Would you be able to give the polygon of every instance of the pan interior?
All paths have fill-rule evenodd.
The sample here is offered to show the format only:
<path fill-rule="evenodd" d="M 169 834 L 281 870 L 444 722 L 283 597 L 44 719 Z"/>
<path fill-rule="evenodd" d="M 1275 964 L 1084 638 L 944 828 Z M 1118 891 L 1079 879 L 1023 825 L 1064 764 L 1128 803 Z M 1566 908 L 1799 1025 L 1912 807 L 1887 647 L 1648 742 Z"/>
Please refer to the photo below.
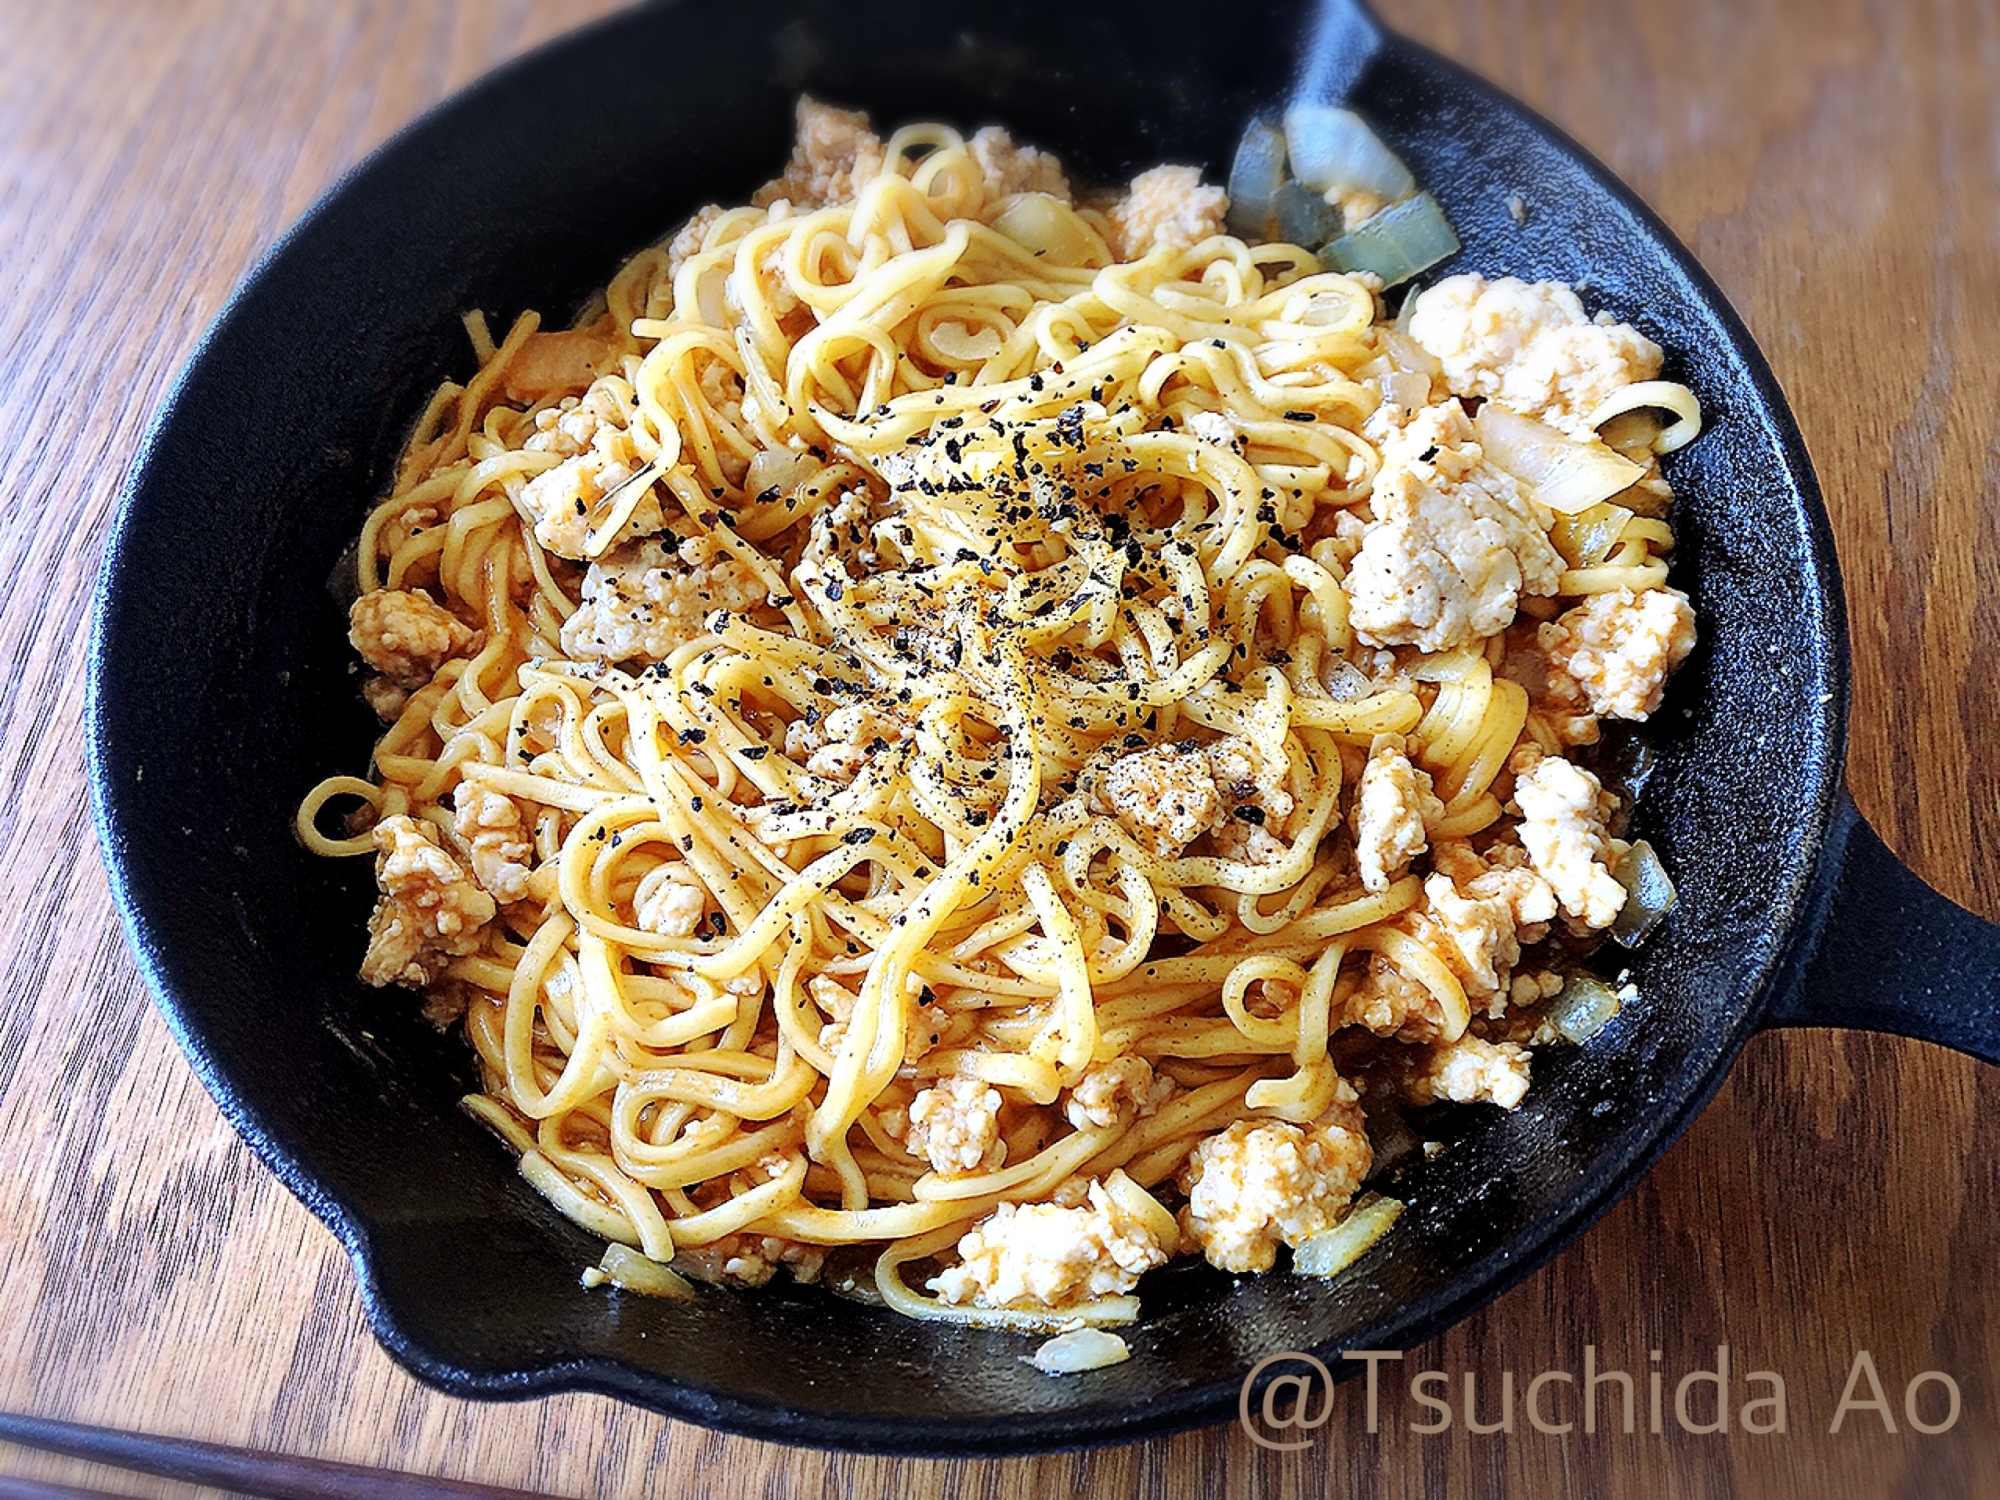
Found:
<path fill-rule="evenodd" d="M 1020 1449 L 1126 1436 L 1224 1414 L 1241 1370 L 1275 1348 L 1402 1346 L 1491 1296 L 1610 1200 L 1704 1100 L 1746 1034 L 1807 874 L 1838 767 L 1845 688 L 1836 578 L 1808 468 L 1773 382 L 1717 294 L 1639 209 L 1497 95 L 1417 49 L 1392 42 L 1356 98 L 1445 206 L 1465 245 L 1461 267 L 1583 283 L 1585 299 L 1650 333 L 1706 409 L 1707 432 L 1670 462 L 1682 549 L 1674 580 L 1696 599 L 1704 639 L 1648 731 L 1660 760 L 1637 817 L 1679 882 L 1681 906 L 1631 967 L 1641 998 L 1588 1047 L 1538 1056 L 1534 1091 L 1518 1113 L 1464 1109 L 1436 1126 L 1448 1149 L 1398 1182 L 1412 1209 L 1359 1271 L 1331 1285 L 1178 1266 L 1148 1279 L 1131 1362 L 1082 1380 L 1052 1381 L 1020 1364 L 1027 1340 L 914 1323 L 809 1290 L 711 1291 L 689 1306 L 581 1291 L 576 1278 L 599 1248 L 526 1189 L 504 1151 L 453 1107 L 470 1080 L 465 1052 L 418 1021 L 408 994 L 369 992 L 353 977 L 371 892 L 365 863 L 307 856 L 287 826 L 300 794 L 328 770 L 363 771 L 375 724 L 356 694 L 330 576 L 428 389 L 468 370 L 459 313 L 568 312 L 626 256 L 709 200 L 740 201 L 785 156 L 797 90 L 899 121 L 1000 122 L 1102 184 L 1162 160 L 1200 162 L 1219 179 L 1246 118 L 1281 103 L 1304 28 L 1290 6 L 1239 8 L 1225 34 L 1191 2 L 1048 10 L 1003 5 L 966 17 L 915 4 L 685 5 L 630 13 L 516 65 L 417 125 L 358 171 L 275 252 L 217 326 L 151 436 L 106 570 L 93 663 L 93 780 L 108 859 L 145 971 L 201 1076 L 259 1151 L 355 1251 L 371 1316 L 398 1358 L 465 1394 L 525 1394 L 582 1383 L 767 1437 L 896 1449 Z M 664 88 L 642 62 L 695 58 Z"/>

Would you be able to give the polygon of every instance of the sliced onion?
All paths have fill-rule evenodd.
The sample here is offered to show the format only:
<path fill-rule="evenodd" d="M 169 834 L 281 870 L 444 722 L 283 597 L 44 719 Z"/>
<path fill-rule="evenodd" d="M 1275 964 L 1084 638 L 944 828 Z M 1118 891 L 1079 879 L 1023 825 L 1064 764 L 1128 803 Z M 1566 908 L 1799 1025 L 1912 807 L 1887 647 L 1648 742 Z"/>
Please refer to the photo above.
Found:
<path fill-rule="evenodd" d="M 1601 980 L 1589 975 L 1578 975 L 1572 977 L 1546 1013 L 1551 1026 L 1569 1042 L 1580 1044 L 1589 1040 L 1601 1031 L 1620 1011 L 1622 1004 L 1617 992 Z"/>
<path fill-rule="evenodd" d="M 1473 424 L 1486 458 L 1518 480 L 1533 487 L 1538 501 L 1559 512 L 1574 515 L 1611 498 L 1644 476 L 1645 469 L 1622 458 L 1601 442 L 1581 443 L 1554 428 L 1489 400 L 1482 404 Z"/>
<path fill-rule="evenodd" d="M 1067 205 L 1045 193 L 1023 193 L 995 218 L 991 227 L 997 232 L 1032 252 L 1049 256 L 1066 264 L 1088 263 L 1095 248 L 1085 225 Z"/>
<path fill-rule="evenodd" d="M 1366 271 L 1379 275 L 1385 287 L 1397 285 L 1457 253 L 1461 245 L 1439 206 L 1428 193 L 1421 193 L 1376 214 L 1352 231 L 1329 242 L 1319 252 L 1319 260 L 1328 270 L 1345 272 Z"/>
<path fill-rule="evenodd" d="M 1286 111 L 1284 135 L 1294 175 L 1306 185 L 1321 191 L 1364 189 L 1392 202 L 1411 194 L 1416 182 L 1408 169 L 1361 118 L 1349 110 L 1325 105 L 1299 104 Z"/>
<path fill-rule="evenodd" d="M 1374 690 L 1374 685 L 1369 678 L 1350 662 L 1338 657 L 1330 657 L 1323 672 L 1323 681 L 1329 695 L 1337 701 L 1345 703 L 1357 702 L 1369 696 Z"/>
<path fill-rule="evenodd" d="M 1003 337 L 997 329 L 987 324 L 974 331 L 961 322 L 943 320 L 931 330 L 931 343 L 947 358 L 969 362 L 982 361 L 992 358 L 1003 347 Z"/>
<path fill-rule="evenodd" d="M 1572 568 L 1589 568 L 1603 563 L 1613 550 L 1634 512 L 1622 506 L 1604 502 L 1571 515 L 1559 515 L 1550 531 L 1551 542 Z"/>
<path fill-rule="evenodd" d="M 1401 370 L 1422 375 L 1427 379 L 1443 374 L 1442 361 L 1403 331 L 1394 327 L 1380 330 L 1378 334 L 1379 348 Z M 1410 297 L 1405 303 L 1413 303 L 1416 298 Z"/>
<path fill-rule="evenodd" d="M 1342 225 L 1340 213 L 1328 203 L 1323 195 L 1296 181 L 1287 181 L 1280 186 L 1272 200 L 1278 238 L 1287 243 L 1316 249 L 1340 232 Z"/>
<path fill-rule="evenodd" d="M 1336 1275 L 1358 1260 L 1393 1224 L 1403 1211 L 1405 1205 L 1397 1199 L 1366 1193 L 1339 1223 L 1304 1240 L 1294 1251 L 1292 1265 L 1296 1273 L 1325 1278 Z"/>
<path fill-rule="evenodd" d="M 774 489 L 788 494 L 818 473 L 823 466 L 821 462 L 806 454 L 783 448 L 771 449 L 760 448 L 750 459 L 745 484 L 746 491 L 753 497 L 761 496 Z"/>
<path fill-rule="evenodd" d="M 1634 842 L 1611 872 L 1629 894 L 1611 928 L 1612 936 L 1625 947 L 1637 947 L 1677 903 L 1677 892 L 1657 854 L 1645 839 Z"/>
<path fill-rule="evenodd" d="M 608 1281 L 622 1289 L 670 1300 L 692 1300 L 698 1295 L 694 1287 L 683 1277 L 666 1266 L 625 1245 L 614 1242 L 608 1245 L 601 1259 L 598 1277 L 592 1278 L 589 1272 L 585 1273 L 586 1285 Z"/>
<path fill-rule="evenodd" d="M 1106 1367 L 1130 1359 L 1129 1348 L 1121 1337 L 1099 1329 L 1085 1328 L 1058 1335 L 1044 1342 L 1025 1362 L 1047 1374 L 1056 1375 L 1075 1373 Z"/>
<path fill-rule="evenodd" d="M 1412 411 L 1429 404 L 1431 382 L 1429 377 L 1415 372 L 1397 370 L 1382 375 L 1379 380 L 1384 400 Z"/>
<path fill-rule="evenodd" d="M 1270 240 L 1275 230 L 1273 200 L 1284 180 L 1285 160 L 1285 139 L 1282 133 L 1262 120 L 1252 120 L 1239 143 L 1227 182 L 1228 207 L 1227 226 L 1231 233 L 1247 240 Z"/>

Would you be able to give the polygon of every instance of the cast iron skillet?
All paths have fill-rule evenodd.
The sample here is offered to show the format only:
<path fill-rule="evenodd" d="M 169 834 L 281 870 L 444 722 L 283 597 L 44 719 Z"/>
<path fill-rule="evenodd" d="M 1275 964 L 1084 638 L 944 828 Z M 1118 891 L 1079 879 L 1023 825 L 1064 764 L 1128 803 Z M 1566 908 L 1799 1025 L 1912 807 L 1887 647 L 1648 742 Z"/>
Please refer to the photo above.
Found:
<path fill-rule="evenodd" d="M 621 15 L 507 67 L 404 131 L 323 199 L 266 258 L 218 320 L 158 415 L 131 478 L 101 580 L 91 658 L 90 775 L 102 845 L 138 961 L 196 1071 L 252 1147 L 348 1247 L 378 1337 L 414 1373 L 461 1396 L 519 1397 L 590 1388 L 707 1425 L 784 1441 L 888 1451 L 998 1453 L 1128 1439 L 1224 1417 L 1250 1365 L 1277 1349 L 1407 1348 L 1516 1283 L 1629 1189 L 1710 1097 L 1750 1033 L 1773 1024 L 1844 1024 L 1896 1031 L 2000 1059 L 2000 932 L 1942 900 L 1901 867 L 1856 814 L 1841 785 L 1849 666 L 1838 568 L 1809 461 L 1771 373 L 1714 285 L 1641 203 L 1559 133 L 1473 77 L 1379 28 L 1354 0 L 1328 0 L 1317 17 L 1284 0 L 1227 8 L 1184 0 L 1090 6 L 938 6 L 922 0 L 694 0 Z M 404 992 L 371 993 L 354 978 L 371 891 L 366 863 L 311 858 L 288 831 L 296 799 L 323 773 L 365 768 L 375 723 L 354 692 L 341 613 L 326 584 L 424 396 L 443 375 L 468 373 L 462 310 L 568 312 L 626 256 L 708 200 L 739 201 L 784 158 L 797 91 L 872 110 L 877 120 L 999 121 L 1105 184 L 1158 161 L 1196 161 L 1219 175 L 1247 118 L 1297 87 L 1319 97 L 1352 96 L 1448 209 L 1471 269 L 1584 282 L 1588 299 L 1649 331 L 1703 401 L 1708 431 L 1671 461 L 1681 547 L 1676 576 L 1700 607 L 1704 639 L 1649 731 L 1660 758 L 1638 817 L 1678 878 L 1681 905 L 1631 964 L 1642 997 L 1586 1048 L 1545 1050 L 1519 1112 L 1464 1108 L 1438 1124 L 1449 1148 L 1399 1181 L 1411 1209 L 1356 1272 L 1328 1286 L 1282 1274 L 1236 1281 L 1196 1264 L 1149 1276 L 1129 1364 L 1055 1381 L 1019 1363 L 1028 1340 L 918 1324 L 809 1290 L 707 1291 L 691 1306 L 578 1288 L 599 1247 L 529 1191 L 500 1147 L 452 1104 L 471 1077 L 462 1045 L 431 1033 Z"/>

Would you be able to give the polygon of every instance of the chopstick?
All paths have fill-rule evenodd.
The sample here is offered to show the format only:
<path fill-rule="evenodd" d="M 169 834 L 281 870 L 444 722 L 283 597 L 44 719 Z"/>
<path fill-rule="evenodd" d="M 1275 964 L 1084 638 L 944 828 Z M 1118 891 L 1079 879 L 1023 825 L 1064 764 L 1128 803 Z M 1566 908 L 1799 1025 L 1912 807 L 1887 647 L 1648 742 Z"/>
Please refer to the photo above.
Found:
<path fill-rule="evenodd" d="M 281 1453 L 111 1429 L 0 1411 L 0 1441 L 155 1476 L 275 1500 L 551 1500 L 539 1493 Z M 98 1492 L 31 1480 L 0 1477 L 0 1500 L 125 1500 Z"/>
<path fill-rule="evenodd" d="M 0 1500 L 132 1500 L 132 1497 L 111 1495 L 107 1492 L 36 1480 L 18 1476 L 0 1476 Z"/>

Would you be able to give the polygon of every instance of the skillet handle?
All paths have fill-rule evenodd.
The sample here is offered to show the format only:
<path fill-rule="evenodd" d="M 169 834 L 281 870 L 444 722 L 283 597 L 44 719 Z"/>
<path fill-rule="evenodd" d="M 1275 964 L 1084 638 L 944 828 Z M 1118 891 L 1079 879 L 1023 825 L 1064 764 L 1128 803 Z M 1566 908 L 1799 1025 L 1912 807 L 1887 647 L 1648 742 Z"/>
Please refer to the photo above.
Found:
<path fill-rule="evenodd" d="M 1869 826 L 1844 788 L 1827 832 L 1818 918 L 1805 924 L 1812 946 L 1794 957 L 1789 978 L 1763 1017 L 1764 1026 L 1843 1026 L 1885 1032 L 1932 1042 L 2000 1064 L 2000 928 L 1950 902 L 1903 865 Z"/>
<path fill-rule="evenodd" d="M 1292 98 L 1298 102 L 1335 103 L 1345 99 L 1388 35 L 1365 0 L 1319 0 Z"/>

